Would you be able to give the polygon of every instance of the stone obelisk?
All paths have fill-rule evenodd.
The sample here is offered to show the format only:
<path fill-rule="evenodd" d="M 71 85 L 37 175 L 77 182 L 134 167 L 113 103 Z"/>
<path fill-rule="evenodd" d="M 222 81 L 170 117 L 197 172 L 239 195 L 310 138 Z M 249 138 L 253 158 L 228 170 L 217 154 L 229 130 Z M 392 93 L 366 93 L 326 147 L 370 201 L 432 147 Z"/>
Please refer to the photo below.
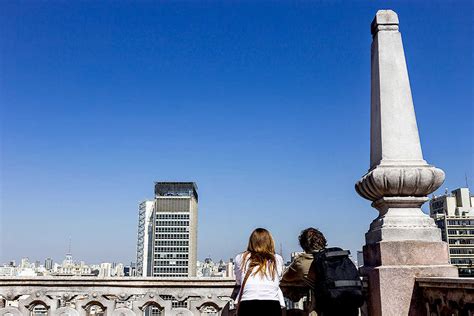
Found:
<path fill-rule="evenodd" d="M 443 183 L 445 175 L 443 171 L 427 163 L 423 158 L 415 114 L 397 14 L 390 10 L 379 10 L 370 26 L 373 38 L 371 50 L 371 144 L 370 169 L 356 184 L 356 191 L 363 197 L 373 202 L 372 206 L 379 211 L 379 215 L 371 224 L 366 236 L 366 244 L 364 248 L 364 265 L 363 272 L 369 279 L 369 315 L 415 315 L 420 312 L 416 302 L 412 300 L 415 278 L 423 276 L 457 276 L 457 269 L 449 263 L 447 243 L 441 241 L 440 231 L 429 216 L 422 212 L 421 205 L 428 200 L 427 195 L 433 192 Z"/>

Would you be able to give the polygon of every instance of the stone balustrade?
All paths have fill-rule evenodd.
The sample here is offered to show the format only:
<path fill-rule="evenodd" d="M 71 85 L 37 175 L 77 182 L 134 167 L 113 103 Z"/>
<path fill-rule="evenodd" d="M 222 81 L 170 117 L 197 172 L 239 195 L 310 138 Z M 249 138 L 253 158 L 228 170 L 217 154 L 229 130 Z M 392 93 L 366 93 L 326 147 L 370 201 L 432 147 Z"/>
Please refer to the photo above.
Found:
<path fill-rule="evenodd" d="M 63 316 L 96 315 L 130 316 L 147 315 L 232 315 L 235 311 L 231 297 L 235 287 L 235 281 L 231 279 L 219 278 L 177 278 L 173 279 L 139 278 L 105 278 L 83 277 L 38 277 L 32 278 L 10 277 L 1 277 L 0 282 L 0 316 L 35 315 L 59 315 Z"/>
<path fill-rule="evenodd" d="M 474 278 L 416 278 L 416 295 L 421 302 L 423 302 L 420 314 L 429 316 L 448 315 L 464 315 L 469 316 L 474 315 Z"/>
<path fill-rule="evenodd" d="M 0 281 L 0 316 L 39 315 L 59 315 L 64 316 L 95 315 L 132 316 L 145 315 L 149 316 L 206 315 L 235 315 L 232 295 L 235 290 L 235 281 L 231 279 L 217 278 L 187 278 L 179 279 L 129 278 L 59 277 L 37 277 L 33 278 L 11 277 L 2 277 Z M 419 314 L 431 316 L 454 315 L 474 315 L 474 278 L 417 278 L 414 297 L 420 307 Z M 286 315 L 293 315 L 295 311 Z"/>

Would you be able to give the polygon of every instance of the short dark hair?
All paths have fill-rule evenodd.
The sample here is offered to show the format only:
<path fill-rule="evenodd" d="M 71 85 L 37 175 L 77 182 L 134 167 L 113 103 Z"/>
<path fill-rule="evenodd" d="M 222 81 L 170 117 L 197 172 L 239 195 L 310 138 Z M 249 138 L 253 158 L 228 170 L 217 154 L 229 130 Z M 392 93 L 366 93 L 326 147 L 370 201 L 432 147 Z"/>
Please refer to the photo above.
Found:
<path fill-rule="evenodd" d="M 327 242 L 326 239 L 322 233 L 317 229 L 311 227 L 301 231 L 301 232 L 299 236 L 299 241 L 300 245 L 303 249 L 306 252 L 310 252 L 323 249 L 327 246 Z"/>

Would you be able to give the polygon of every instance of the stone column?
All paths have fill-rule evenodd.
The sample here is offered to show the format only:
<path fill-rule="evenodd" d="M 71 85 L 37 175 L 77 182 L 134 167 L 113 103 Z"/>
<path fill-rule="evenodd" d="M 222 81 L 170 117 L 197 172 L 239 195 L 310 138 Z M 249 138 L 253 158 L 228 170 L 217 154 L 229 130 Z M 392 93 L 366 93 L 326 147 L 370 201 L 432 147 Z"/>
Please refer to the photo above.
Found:
<path fill-rule="evenodd" d="M 379 215 L 371 224 L 366 236 L 366 244 L 364 248 L 364 264 L 363 272 L 369 279 L 369 315 L 417 315 L 416 298 L 412 298 L 415 277 L 428 276 L 457 276 L 457 269 L 449 264 L 447 244 L 441 241 L 440 231 L 429 216 L 422 212 L 421 205 L 428 200 L 427 195 L 435 191 L 444 181 L 444 171 L 426 163 L 423 158 L 412 98 L 397 13 L 390 10 L 379 10 L 372 23 L 371 28 L 373 39 L 371 50 L 371 156 L 370 170 L 356 183 L 356 191 L 363 197 L 372 201 L 372 206 L 379 211 Z"/>

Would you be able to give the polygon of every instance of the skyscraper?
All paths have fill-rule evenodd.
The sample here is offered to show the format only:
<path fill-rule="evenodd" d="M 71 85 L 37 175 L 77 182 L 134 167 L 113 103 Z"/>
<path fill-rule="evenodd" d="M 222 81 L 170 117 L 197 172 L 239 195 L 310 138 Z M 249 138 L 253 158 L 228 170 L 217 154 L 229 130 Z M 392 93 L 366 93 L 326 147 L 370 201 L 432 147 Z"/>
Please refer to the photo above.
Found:
<path fill-rule="evenodd" d="M 196 184 L 192 182 L 155 182 L 155 199 L 151 201 L 145 201 L 140 204 L 138 232 L 137 255 L 137 274 L 143 276 L 170 277 L 181 277 L 196 276 L 197 246 L 197 225 L 198 197 Z"/>

